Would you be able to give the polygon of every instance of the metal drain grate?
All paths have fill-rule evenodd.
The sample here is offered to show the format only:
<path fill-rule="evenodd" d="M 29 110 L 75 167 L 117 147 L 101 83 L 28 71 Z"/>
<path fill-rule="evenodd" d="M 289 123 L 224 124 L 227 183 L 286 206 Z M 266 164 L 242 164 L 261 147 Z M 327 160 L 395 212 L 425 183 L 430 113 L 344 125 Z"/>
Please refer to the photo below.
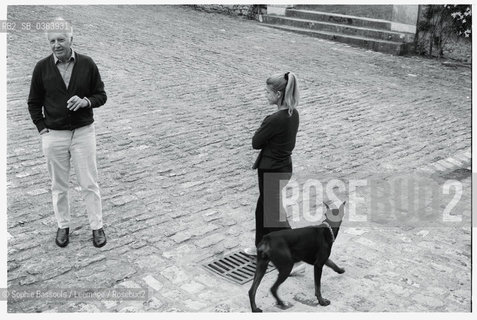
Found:
<path fill-rule="evenodd" d="M 236 252 L 223 257 L 223 258 L 206 263 L 204 267 L 208 270 L 223 277 L 228 280 L 240 284 L 244 284 L 252 280 L 254 276 L 256 267 L 256 257 L 249 256 L 242 252 Z M 269 263 L 267 270 L 267 273 L 275 269 L 272 263 Z"/>
<path fill-rule="evenodd" d="M 443 175 L 442 177 L 449 180 L 451 179 L 454 180 L 462 180 L 472 175 L 472 171 L 466 168 L 459 168 Z"/>

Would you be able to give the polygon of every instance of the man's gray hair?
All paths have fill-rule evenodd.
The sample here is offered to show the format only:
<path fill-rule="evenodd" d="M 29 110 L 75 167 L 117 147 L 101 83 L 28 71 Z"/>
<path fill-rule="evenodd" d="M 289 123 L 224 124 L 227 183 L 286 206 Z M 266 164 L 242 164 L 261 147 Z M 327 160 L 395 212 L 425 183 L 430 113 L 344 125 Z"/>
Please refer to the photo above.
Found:
<path fill-rule="evenodd" d="M 49 34 L 50 33 L 61 33 L 66 35 L 70 40 L 73 36 L 73 28 L 72 24 L 61 17 L 58 17 L 56 18 L 50 22 L 47 22 L 54 24 L 55 22 L 61 24 L 61 27 L 57 29 L 51 30 L 47 30 L 46 29 L 45 34 L 48 40 Z"/>

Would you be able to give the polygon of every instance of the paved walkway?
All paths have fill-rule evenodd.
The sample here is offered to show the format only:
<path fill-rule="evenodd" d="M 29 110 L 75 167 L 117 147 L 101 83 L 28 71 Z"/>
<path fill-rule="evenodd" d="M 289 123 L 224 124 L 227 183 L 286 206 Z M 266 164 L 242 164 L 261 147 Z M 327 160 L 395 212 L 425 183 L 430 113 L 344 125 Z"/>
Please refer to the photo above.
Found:
<path fill-rule="evenodd" d="M 302 100 L 300 106 L 301 123 L 293 159 L 296 181 L 358 178 L 388 182 L 397 176 L 424 172 L 439 188 L 460 168 L 463 194 L 450 214 L 462 217 L 462 222 L 444 222 L 434 217 L 434 225 L 406 218 L 398 223 L 382 213 L 362 225 L 345 220 L 331 257 L 347 271 L 341 276 L 326 268 L 323 277 L 323 295 L 332 301 L 329 307 L 316 306 L 313 295 L 313 274 L 310 266 L 302 276 L 291 278 L 279 289 L 282 297 L 295 305 L 286 311 L 469 311 L 471 303 L 470 285 L 471 269 L 470 178 L 464 169 L 470 165 L 471 117 L 471 70 L 445 67 L 438 62 L 414 57 L 397 57 L 262 27 L 259 23 L 175 6 L 65 6 L 43 7 L 9 7 L 8 19 L 21 20 L 61 16 L 75 24 L 75 49 L 92 57 L 97 63 L 106 86 L 109 102 L 95 112 L 98 146 L 98 160 L 108 246 L 94 249 L 79 189 L 72 191 L 72 210 L 76 215 L 69 246 L 61 250 L 54 243 L 56 223 L 52 212 L 48 176 L 37 133 L 29 117 L 26 103 L 33 66 L 50 51 L 43 34 L 10 33 L 8 45 L 8 127 L 7 166 L 8 210 L 8 285 L 12 287 L 149 288 L 149 301 L 60 301 L 30 300 L 8 303 L 9 312 L 72 311 L 226 311 L 249 312 L 247 286 L 231 284 L 201 268 L 205 261 L 253 244 L 254 207 L 258 192 L 252 164 L 257 153 L 251 147 L 251 137 L 263 118 L 273 110 L 265 104 L 264 81 L 272 73 L 294 71 L 299 77 Z M 276 276 L 272 272 L 262 281 L 256 301 L 266 311 L 278 311 L 268 290 Z M 454 194 L 453 190 L 438 208 L 443 211 Z M 341 200 L 349 198 L 348 190 L 336 191 Z"/>

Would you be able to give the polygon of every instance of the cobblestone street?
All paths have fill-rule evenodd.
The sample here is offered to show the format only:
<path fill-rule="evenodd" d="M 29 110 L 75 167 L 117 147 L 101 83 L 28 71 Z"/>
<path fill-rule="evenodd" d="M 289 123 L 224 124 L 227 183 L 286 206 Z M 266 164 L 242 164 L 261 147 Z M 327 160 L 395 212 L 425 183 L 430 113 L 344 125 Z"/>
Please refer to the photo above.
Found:
<path fill-rule="evenodd" d="M 204 269 L 203 262 L 252 245 L 254 241 L 254 212 L 258 192 L 256 172 L 251 169 L 257 153 L 251 146 L 252 135 L 266 115 L 274 111 L 265 98 L 265 79 L 275 73 L 293 71 L 300 81 L 300 126 L 293 156 L 295 181 L 302 182 L 308 179 L 382 179 L 422 172 L 441 187 L 453 173 L 470 167 L 471 125 L 471 69 L 445 66 L 436 60 L 388 55 L 264 27 L 255 21 L 202 12 L 181 6 L 9 6 L 8 20 L 41 20 L 60 16 L 74 24 L 74 50 L 92 57 L 98 66 L 108 97 L 107 103 L 95 111 L 99 177 L 108 245 L 100 249 L 93 247 L 87 216 L 74 173 L 72 177 L 71 207 L 74 220 L 69 246 L 59 249 L 54 242 L 57 226 L 51 203 L 50 183 L 38 133 L 29 116 L 27 102 L 32 71 L 37 61 L 51 53 L 43 33 L 12 32 L 8 35 L 7 82 L 7 143 L 8 287 L 36 288 L 149 288 L 148 301 L 74 301 L 40 300 L 8 301 L 8 312 L 203 312 L 250 312 L 247 291 L 252 283 L 241 286 L 228 282 Z M 471 308 L 471 174 L 459 178 L 464 192 L 450 214 L 462 216 L 462 222 L 398 224 L 388 219 L 373 219 L 364 224 L 344 221 L 330 257 L 347 271 L 342 276 L 324 268 L 322 291 L 331 304 L 323 308 L 315 303 L 312 265 L 302 275 L 289 278 L 279 289 L 280 296 L 294 306 L 284 312 L 415 311 L 469 312 Z M 280 312 L 269 290 L 276 278 L 276 271 L 267 274 L 257 292 L 257 303 L 266 312 Z M 339 190 L 340 199 L 348 200 L 348 190 Z"/>

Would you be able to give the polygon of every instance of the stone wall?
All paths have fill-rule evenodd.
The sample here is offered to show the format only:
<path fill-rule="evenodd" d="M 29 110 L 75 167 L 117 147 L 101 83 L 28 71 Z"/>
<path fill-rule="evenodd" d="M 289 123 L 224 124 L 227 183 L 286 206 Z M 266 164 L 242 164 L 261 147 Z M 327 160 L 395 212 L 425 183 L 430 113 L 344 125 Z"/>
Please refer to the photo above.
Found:
<path fill-rule="evenodd" d="M 451 34 L 447 39 L 443 47 L 443 56 L 439 58 L 446 60 L 454 60 L 465 64 L 470 67 L 470 65 L 472 62 L 472 43 L 471 38 L 467 38 L 461 37 L 456 34 Z M 428 55 L 429 51 L 430 32 L 419 30 L 418 35 L 417 51 L 421 54 Z M 429 5 L 421 5 L 420 13 L 419 18 L 420 23 L 422 23 L 426 20 L 424 13 L 426 9 Z M 433 49 L 432 57 L 438 57 L 438 50 L 435 45 Z"/>
<path fill-rule="evenodd" d="M 235 5 L 215 4 L 210 5 L 189 5 L 197 10 L 215 13 L 219 13 L 231 15 L 236 16 L 241 16 L 250 18 L 255 19 L 258 14 L 266 14 L 266 6 L 250 5 Z"/>

